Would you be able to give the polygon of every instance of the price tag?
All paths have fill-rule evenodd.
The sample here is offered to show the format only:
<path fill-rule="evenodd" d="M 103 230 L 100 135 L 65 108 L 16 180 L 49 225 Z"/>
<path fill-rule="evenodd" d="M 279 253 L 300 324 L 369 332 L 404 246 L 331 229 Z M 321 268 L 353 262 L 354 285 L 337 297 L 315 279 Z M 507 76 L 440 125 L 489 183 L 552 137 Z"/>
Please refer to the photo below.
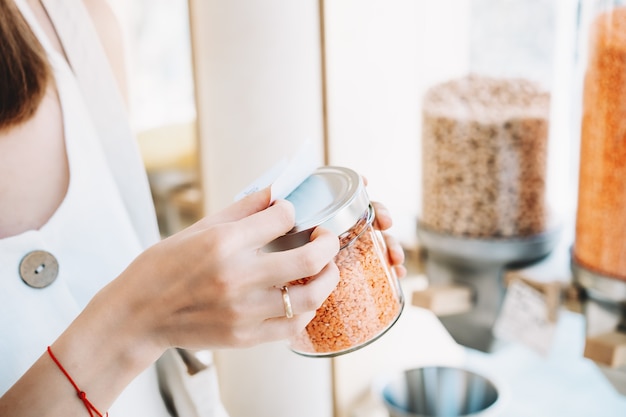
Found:
<path fill-rule="evenodd" d="M 556 330 L 557 320 L 550 320 L 549 308 L 546 296 L 536 289 L 516 278 L 508 285 L 506 295 L 499 315 L 493 328 L 494 336 L 506 341 L 521 343 L 543 355 L 548 355 Z"/>

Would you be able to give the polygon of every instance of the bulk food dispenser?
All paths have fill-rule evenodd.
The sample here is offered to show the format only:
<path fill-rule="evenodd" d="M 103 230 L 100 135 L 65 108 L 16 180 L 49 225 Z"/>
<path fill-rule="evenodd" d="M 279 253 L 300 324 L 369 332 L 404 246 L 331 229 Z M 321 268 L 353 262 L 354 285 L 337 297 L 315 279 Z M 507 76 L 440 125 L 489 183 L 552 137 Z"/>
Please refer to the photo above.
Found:
<path fill-rule="evenodd" d="M 422 199 L 417 228 L 419 243 L 426 250 L 425 271 L 430 287 L 413 294 L 413 304 L 433 309 L 457 343 L 485 352 L 493 352 L 498 345 L 494 330 L 507 290 L 508 271 L 528 271 L 557 259 L 559 275 L 565 269 L 567 282 L 558 283 L 557 305 L 566 293 L 578 295 L 586 331 L 583 356 L 594 361 L 616 390 L 626 395 L 626 0 L 581 0 L 577 2 L 538 1 L 514 3 L 485 0 L 472 2 L 466 69 L 432 83 L 422 97 Z"/>
<path fill-rule="evenodd" d="M 482 1 L 473 3 L 468 34 L 459 37 L 467 40 L 467 66 L 451 76 L 431 84 L 424 94 L 422 102 L 422 207 L 418 217 L 417 234 L 420 246 L 426 250 L 425 273 L 429 282 L 428 290 L 414 293 L 413 304 L 433 309 L 457 343 L 486 352 L 492 351 L 494 344 L 492 331 L 506 291 L 503 276 L 508 267 L 529 265 L 545 258 L 559 242 L 562 217 L 555 211 L 551 155 L 554 147 L 555 125 L 552 119 L 555 34 L 553 2 L 510 2 Z"/>
<path fill-rule="evenodd" d="M 622 393 L 626 395 L 626 2 L 622 1 L 581 1 L 580 61 L 581 65 L 581 95 L 580 153 L 575 237 L 571 256 L 574 281 L 583 291 L 583 310 L 586 318 L 587 338 L 585 348 L 585 356 L 596 361 L 609 379 Z"/>
<path fill-rule="evenodd" d="M 504 268 L 514 265 L 521 266 L 541 259 L 551 251 L 558 239 L 558 228 L 552 223 L 546 197 L 549 112 L 549 95 L 532 82 L 524 79 L 504 79 L 473 75 L 436 86 L 427 94 L 424 102 L 422 147 L 423 155 L 423 211 L 418 226 L 418 237 L 428 251 L 426 274 L 432 284 L 452 284 L 473 303 L 469 310 L 443 316 L 441 320 L 458 343 L 488 352 L 492 340 L 491 331 L 501 304 L 504 288 L 501 279 Z"/>

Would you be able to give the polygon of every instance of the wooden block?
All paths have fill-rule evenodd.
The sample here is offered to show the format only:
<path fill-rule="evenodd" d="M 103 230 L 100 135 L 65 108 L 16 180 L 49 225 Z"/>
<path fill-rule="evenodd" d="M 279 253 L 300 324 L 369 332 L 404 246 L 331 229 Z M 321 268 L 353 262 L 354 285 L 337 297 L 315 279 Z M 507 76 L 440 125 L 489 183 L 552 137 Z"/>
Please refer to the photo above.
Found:
<path fill-rule="evenodd" d="M 596 362 L 611 367 L 618 367 L 626 364 L 626 334 L 614 331 L 591 337 L 587 337 L 583 356 Z"/>
<path fill-rule="evenodd" d="M 413 292 L 412 301 L 413 306 L 429 309 L 438 316 L 443 316 L 464 313 L 470 310 L 473 306 L 473 292 L 470 287 L 461 285 L 443 285 L 439 286 L 430 286 L 423 290 Z"/>

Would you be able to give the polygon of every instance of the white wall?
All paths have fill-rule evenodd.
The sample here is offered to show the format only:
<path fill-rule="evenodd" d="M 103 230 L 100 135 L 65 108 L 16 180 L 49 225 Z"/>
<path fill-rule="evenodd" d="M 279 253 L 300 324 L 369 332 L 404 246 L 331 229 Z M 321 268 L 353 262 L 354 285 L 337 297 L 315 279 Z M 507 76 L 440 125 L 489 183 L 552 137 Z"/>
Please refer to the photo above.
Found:
<path fill-rule="evenodd" d="M 304 141 L 310 140 L 317 145 L 318 159 L 322 163 L 323 130 L 322 107 L 321 62 L 318 4 L 316 0 L 299 1 L 275 0 L 256 2 L 241 0 L 190 0 L 191 26 L 193 40 L 203 176 L 208 213 L 230 204 L 235 194 L 284 156 L 292 155 Z"/>

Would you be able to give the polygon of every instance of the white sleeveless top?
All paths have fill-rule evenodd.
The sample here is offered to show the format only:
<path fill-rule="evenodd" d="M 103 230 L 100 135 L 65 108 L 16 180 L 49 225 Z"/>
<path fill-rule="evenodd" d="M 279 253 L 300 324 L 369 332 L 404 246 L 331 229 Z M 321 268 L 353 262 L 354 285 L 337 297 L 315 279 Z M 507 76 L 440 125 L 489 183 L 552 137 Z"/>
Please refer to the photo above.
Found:
<path fill-rule="evenodd" d="M 65 139 L 70 175 L 69 187 L 66 196 L 49 221 L 38 230 L 32 230 L 0 240 L 0 393 L 4 393 L 46 350 L 80 312 L 97 291 L 118 275 L 142 251 L 142 245 L 123 202 L 73 74 L 66 61 L 52 48 L 24 0 L 16 0 L 16 3 L 47 52 L 57 85 L 63 116 Z M 155 367 L 151 367 L 133 381 L 109 410 L 112 417 L 135 416 L 165 417 L 169 416 L 159 392 Z M 20 262 L 26 254 L 35 250 L 45 250 L 55 257 L 59 266 L 58 276 L 52 284 L 42 289 L 31 288 L 22 281 L 19 271 Z M 24 169 L 28 169 L 28 161 L 24 161 Z"/>

